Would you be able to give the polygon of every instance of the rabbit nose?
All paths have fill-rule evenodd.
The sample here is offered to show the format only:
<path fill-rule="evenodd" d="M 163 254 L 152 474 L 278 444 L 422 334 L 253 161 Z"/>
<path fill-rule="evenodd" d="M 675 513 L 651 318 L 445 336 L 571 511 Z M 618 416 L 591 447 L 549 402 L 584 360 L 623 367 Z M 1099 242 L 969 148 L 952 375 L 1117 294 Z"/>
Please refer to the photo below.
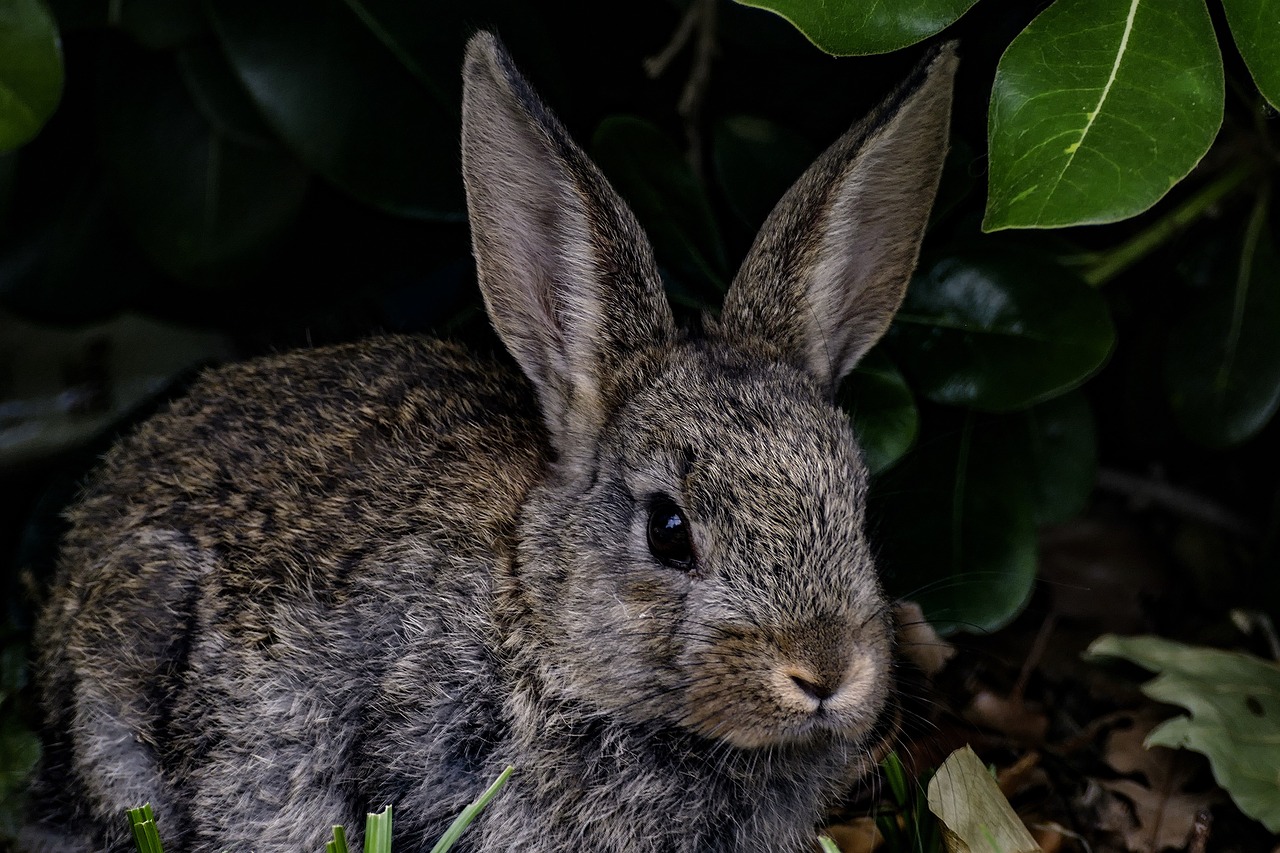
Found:
<path fill-rule="evenodd" d="M 828 698 L 835 693 L 838 685 L 833 685 L 825 680 L 815 682 L 793 672 L 790 676 L 794 684 L 810 697 L 820 702 Z"/>
<path fill-rule="evenodd" d="M 800 667 L 789 667 L 785 673 L 795 686 L 799 688 L 806 697 L 820 703 L 835 694 L 841 685 L 841 678 L 827 675 L 818 675 L 808 668 Z"/>

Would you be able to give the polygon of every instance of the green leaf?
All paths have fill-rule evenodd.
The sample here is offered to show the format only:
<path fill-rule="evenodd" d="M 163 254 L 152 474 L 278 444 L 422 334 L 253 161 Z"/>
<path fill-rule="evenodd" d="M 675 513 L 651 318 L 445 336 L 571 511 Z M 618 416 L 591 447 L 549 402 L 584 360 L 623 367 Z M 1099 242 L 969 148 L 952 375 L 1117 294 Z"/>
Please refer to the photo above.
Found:
<path fill-rule="evenodd" d="M 40 739 L 19 721 L 16 714 L 6 713 L 0 720 L 0 837 L 15 835 L 29 816 L 25 807 L 29 776 L 41 754 Z"/>
<path fill-rule="evenodd" d="M 901 373 L 881 349 L 875 348 L 863 359 L 842 385 L 838 397 L 840 404 L 850 415 L 869 470 L 873 475 L 885 471 L 906 453 L 915 439 L 918 426 L 918 411 L 910 389 Z"/>
<path fill-rule="evenodd" d="M 64 74 L 59 33 L 52 15 L 42 0 L 5 0 L 0 6 L 0 153 L 16 148 L 34 137 L 57 108 L 63 88 Z"/>
<path fill-rule="evenodd" d="M 930 622 L 941 631 L 965 630 L 988 631 L 1004 626 L 1020 611 L 1029 597 L 1036 572 L 1036 545 L 1031 481 L 1023 458 L 1008 452 L 1004 432 L 968 412 L 950 429 L 932 431 L 895 467 L 873 483 L 872 500 L 883 539 L 882 567 L 893 595 L 919 602 Z"/>
<path fill-rule="evenodd" d="M 1104 362 L 1114 343 L 1114 328 L 1104 298 L 1068 270 L 1028 252 L 1008 248 L 970 251 L 945 257 L 915 276 L 888 336 L 897 360 L 918 391 L 934 401 L 996 412 L 1015 410 L 1057 396 L 1080 384 Z"/>
<path fill-rule="evenodd" d="M 1039 853 L 1040 849 L 1001 791 L 992 775 L 968 745 L 952 753 L 937 770 L 928 786 L 928 808 L 939 820 L 949 841 L 948 850 L 975 853 Z"/>
<path fill-rule="evenodd" d="M 219 335 L 182 328 L 126 314 L 109 322 L 75 330 L 65 330 L 24 322 L 0 312 L 0 374 L 13 379 L 0 390 L 0 468 L 40 458 L 87 441 L 162 390 L 178 373 L 203 363 L 228 358 L 232 354 L 229 342 Z"/>
<path fill-rule="evenodd" d="M 168 61 L 155 62 L 150 56 L 121 51 L 104 74 L 103 107 L 100 118 L 109 185 L 135 238 L 158 267 L 179 278 L 204 278 L 266 246 L 292 222 L 302 202 L 308 179 L 307 171 L 283 150 L 272 144 L 244 143 L 224 134 L 205 120 Z"/>
<path fill-rule="evenodd" d="M 1280 263 L 1267 224 L 1268 192 L 1260 194 L 1244 233 L 1239 261 L 1230 280 L 1221 280 L 1189 308 L 1171 331 L 1165 359 L 1165 377 L 1175 418 L 1186 435 L 1215 449 L 1238 444 L 1258 434 L 1280 409 L 1280 349 L 1276 345 L 1276 330 L 1280 328 Z"/>
<path fill-rule="evenodd" d="M 1221 0 L 1228 23 L 1237 46 L 1258 88 L 1273 108 L 1280 109 L 1280 0 Z"/>
<path fill-rule="evenodd" d="M 460 220 L 463 206 L 461 181 L 456 168 L 458 124 L 455 90 L 461 59 L 461 41 L 443 21 L 433 29 L 429 12 L 438 4 L 420 7 L 425 20 L 419 38 L 432 33 L 433 43 L 411 44 L 416 32 L 382 22 L 397 19 L 391 3 L 356 0 L 211 0 L 208 6 L 217 33 L 236 73 L 268 122 L 303 162 L 356 198 L 397 214 L 432 220 Z M 421 57 L 433 53 L 449 59 L 449 78 L 441 81 Z"/>
<path fill-rule="evenodd" d="M 1031 480 L 1035 522 L 1040 525 L 1065 521 L 1083 510 L 1093 489 L 1097 475 L 1097 456 L 1094 418 L 1083 392 L 1075 391 L 1002 419 L 1002 426 L 1008 430 L 1009 452 L 1023 456 Z"/>
<path fill-rule="evenodd" d="M 762 118 L 740 115 L 724 119 L 716 124 L 713 135 L 713 161 L 716 176 L 729 205 L 748 227 L 757 230 L 785 192 L 813 161 L 819 152 L 802 135 Z"/>
<path fill-rule="evenodd" d="M 1105 634 L 1088 647 L 1085 658 L 1119 657 L 1160 674 L 1142 686 L 1143 693 L 1157 701 L 1186 708 L 1191 715 L 1175 717 L 1152 731 L 1145 744 L 1190 749 L 1206 755 L 1218 784 L 1229 794 L 1243 813 L 1263 823 L 1270 832 L 1280 832 L 1280 711 L 1280 666 L 1252 655 L 1187 645 L 1154 636 L 1122 637 Z"/>
<path fill-rule="evenodd" d="M 832 55 L 864 55 L 890 52 L 919 42 L 943 30 L 967 11 L 977 0 L 896 0 L 892 2 L 877 0 L 825 0 L 819 3 L 808 0 L 736 0 L 743 5 L 772 11 L 790 22 L 819 48 Z"/>
<path fill-rule="evenodd" d="M 705 192 L 675 142 L 650 122 L 631 116 L 615 116 L 602 121 L 591 141 L 592 156 L 615 188 L 626 200 L 651 239 L 659 263 L 670 268 L 681 278 L 711 285 L 718 291 L 724 291 L 726 262 L 718 231 Z"/>
<path fill-rule="evenodd" d="M 1224 70 L 1204 0 L 1056 0 L 1012 42 L 1000 60 L 992 90 L 989 117 L 990 172 L 985 231 L 1017 227 L 1047 228 L 1118 221 L 1147 210 L 1193 169 L 1207 151 L 1223 121 Z"/>

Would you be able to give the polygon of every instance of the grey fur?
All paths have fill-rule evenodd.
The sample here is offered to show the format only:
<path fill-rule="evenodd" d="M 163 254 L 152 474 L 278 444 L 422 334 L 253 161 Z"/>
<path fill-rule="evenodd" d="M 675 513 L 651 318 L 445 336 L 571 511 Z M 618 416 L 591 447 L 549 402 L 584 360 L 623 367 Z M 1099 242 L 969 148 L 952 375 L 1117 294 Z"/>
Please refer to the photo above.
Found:
<path fill-rule="evenodd" d="M 35 790 L 43 812 L 25 833 L 29 850 L 129 850 L 122 810 L 149 799 L 171 851 L 316 851 L 332 822 L 358 827 L 365 810 L 395 803 L 397 851 L 426 849 L 462 806 L 510 762 L 518 773 L 458 846 L 460 851 L 808 851 L 823 811 L 863 774 L 894 728 L 891 623 L 862 527 L 867 476 L 846 418 L 829 403 L 832 387 L 887 325 L 911 271 L 943 156 L 954 56 L 942 50 L 877 112 L 834 145 L 778 206 L 727 298 L 724 320 L 703 339 L 676 333 L 647 242 L 626 207 L 533 93 L 492 35 L 472 39 L 464 70 L 464 169 L 481 285 L 493 322 L 530 382 L 445 343 L 398 337 L 271 357 L 206 372 L 190 392 L 110 451 L 71 516 L 54 593 L 38 624 L 38 657 L 50 737 Z M 689 573 L 659 564 L 645 544 L 650 500 L 670 494 L 687 514 L 699 560 Z M 795 678 L 830 696 L 819 703 Z"/>

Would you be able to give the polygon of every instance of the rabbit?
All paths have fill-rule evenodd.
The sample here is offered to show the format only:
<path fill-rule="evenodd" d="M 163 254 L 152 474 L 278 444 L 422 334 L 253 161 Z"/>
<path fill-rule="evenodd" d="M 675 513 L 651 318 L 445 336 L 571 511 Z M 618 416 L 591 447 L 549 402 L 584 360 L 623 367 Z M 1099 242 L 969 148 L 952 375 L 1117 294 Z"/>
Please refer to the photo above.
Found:
<path fill-rule="evenodd" d="M 893 622 L 863 527 L 868 475 L 848 419 L 833 403 L 835 388 L 891 323 L 914 267 L 946 150 L 956 51 L 937 47 L 890 97 L 826 151 L 776 205 L 726 294 L 721 313 L 694 332 L 677 329 L 650 246 L 628 208 L 526 82 L 492 33 L 473 35 L 464 54 L 462 164 L 479 282 L 490 319 L 520 371 L 437 340 L 394 335 L 209 368 L 188 391 L 109 451 L 72 509 L 51 594 L 37 621 L 36 655 L 48 738 L 22 843 L 31 851 L 131 850 L 124 809 L 150 801 L 167 851 L 319 851 L 335 822 L 358 830 L 366 811 L 394 805 L 396 851 L 427 850 L 458 812 L 509 764 L 514 777 L 457 843 L 461 853 L 569 851 L 811 851 L 823 814 L 871 770 L 897 731 Z"/>

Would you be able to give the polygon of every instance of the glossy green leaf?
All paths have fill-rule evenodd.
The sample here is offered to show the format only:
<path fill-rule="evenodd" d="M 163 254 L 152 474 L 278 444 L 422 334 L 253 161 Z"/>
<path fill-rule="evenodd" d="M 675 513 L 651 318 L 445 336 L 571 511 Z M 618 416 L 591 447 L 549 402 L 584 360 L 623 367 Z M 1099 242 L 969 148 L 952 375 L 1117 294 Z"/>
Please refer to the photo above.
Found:
<path fill-rule="evenodd" d="M 1105 300 L 1071 272 L 1036 255 L 1006 248 L 973 251 L 945 257 L 915 276 L 889 334 L 894 354 L 917 390 L 934 401 L 996 412 L 1015 410 L 1054 397 L 1080 384 L 1104 362 L 1114 342 L 1114 329 Z"/>
<path fill-rule="evenodd" d="M 382 23 L 396 18 L 388 3 L 353 0 L 212 0 L 208 5 L 217 34 L 236 72 L 267 121 L 306 164 L 355 197 L 394 213 L 428 219 L 459 220 L 464 207 L 459 171 L 443 166 L 457 161 L 458 122 L 455 91 L 461 59 L 461 38 L 455 44 L 413 45 L 400 27 Z M 450 74 L 439 80 L 424 63 L 421 55 L 432 50 L 449 57 Z M 427 20 L 423 33 L 435 32 Z"/>
<path fill-rule="evenodd" d="M 1104 635 L 1089 646 L 1085 658 L 1120 657 L 1159 674 L 1141 687 L 1145 694 L 1156 701 L 1186 708 L 1191 715 L 1174 717 L 1151 731 L 1145 744 L 1190 749 L 1206 755 L 1218 784 L 1229 794 L 1243 813 L 1263 823 L 1271 833 L 1280 831 L 1280 666 L 1252 655 L 1212 648 L 1191 646 L 1158 637 Z"/>
<path fill-rule="evenodd" d="M 200 40 L 177 51 L 179 73 L 192 101 L 215 132 L 236 143 L 252 147 L 265 148 L 275 147 L 275 134 L 265 122 L 223 55 L 217 43 L 209 40 Z"/>
<path fill-rule="evenodd" d="M 265 245 L 292 221 L 302 201 L 308 180 L 307 171 L 282 149 L 271 144 L 246 144 L 225 135 L 208 123 L 196 107 L 171 64 L 121 52 L 105 76 L 101 118 L 103 150 L 110 187 L 136 240 L 159 267 L 175 276 L 200 280 L 210 271 L 241 258 Z"/>
<path fill-rule="evenodd" d="M 808 0 L 737 0 L 740 4 L 774 12 L 790 22 L 823 51 L 835 55 L 864 55 L 890 52 L 919 42 L 943 30 L 967 11 L 977 0 L 896 0 L 892 2 L 877 0 L 825 0 L 819 3 Z"/>
<path fill-rule="evenodd" d="M 179 373 L 200 364 L 230 358 L 230 343 L 220 335 L 192 330 L 129 315 L 104 323 L 70 331 L 21 321 L 0 312 L 0 338 L 6 345 L 0 352 L 0 374 L 14 378 L 0 390 L 0 466 L 13 466 L 83 444 L 164 388 Z"/>
<path fill-rule="evenodd" d="M 54 112 L 61 98 L 64 76 L 59 32 L 52 15 L 42 0 L 5 0 L 0 6 L 0 152 L 11 150 L 32 139 Z"/>
<path fill-rule="evenodd" d="M 996 630 L 1013 619 L 1029 599 L 1036 572 L 1036 547 L 1032 480 L 1021 455 L 1009 453 L 1003 430 L 991 428 L 980 415 L 968 413 L 946 429 L 929 432 L 899 464 L 875 481 L 872 490 L 872 505 L 882 545 L 880 565 L 892 594 L 919 602 L 927 617 L 939 630 Z"/>
<path fill-rule="evenodd" d="M 619 193 L 627 202 L 652 241 L 658 262 L 670 268 L 683 280 L 709 284 L 722 291 L 725 287 L 725 257 L 719 234 L 705 192 L 675 142 L 653 124 L 635 116 L 618 116 L 606 119 L 594 133 L 590 147 L 593 158 Z"/>
<path fill-rule="evenodd" d="M 1093 416 L 1085 395 L 1078 391 L 1063 395 L 1002 419 L 1002 426 L 1007 429 L 1010 452 L 1023 455 L 1031 481 L 1035 522 L 1040 525 L 1064 521 L 1078 514 L 1085 508 L 1097 477 L 1096 433 Z"/>
<path fill-rule="evenodd" d="M 1280 109 L 1280 0 L 1221 0 L 1235 42 L 1257 86 L 1272 107 Z"/>
<path fill-rule="evenodd" d="M 1266 198 L 1260 198 L 1245 230 L 1239 261 L 1234 270 L 1226 271 L 1201 299 L 1193 302 L 1171 330 L 1165 359 L 1165 377 L 1174 414 L 1179 426 L 1190 437 L 1210 447 L 1227 447 L 1254 437 L 1272 419 L 1280 405 L 1280 348 L 1277 344 L 1277 331 L 1280 327 L 1280 263 L 1267 224 Z"/>
<path fill-rule="evenodd" d="M 1017 227 L 1045 228 L 1118 221 L 1145 211 L 1193 169 L 1207 151 L 1223 121 L 1224 70 L 1204 0 L 1056 0 L 1009 45 L 1000 61 L 992 91 L 989 118 L 990 175 L 985 230 Z"/>
<path fill-rule="evenodd" d="M 913 395 L 901 373 L 883 351 L 877 347 L 868 354 L 842 384 L 838 397 L 839 403 L 850 415 L 868 467 L 872 474 L 877 474 L 889 468 L 906 453 L 915 439 L 918 426 L 918 412 Z"/>
<path fill-rule="evenodd" d="M 727 118 L 716 124 L 713 136 L 713 161 L 716 176 L 728 204 L 749 228 L 757 230 L 784 193 L 814 160 L 819 152 L 803 136 L 764 118 L 740 115 Z"/>

